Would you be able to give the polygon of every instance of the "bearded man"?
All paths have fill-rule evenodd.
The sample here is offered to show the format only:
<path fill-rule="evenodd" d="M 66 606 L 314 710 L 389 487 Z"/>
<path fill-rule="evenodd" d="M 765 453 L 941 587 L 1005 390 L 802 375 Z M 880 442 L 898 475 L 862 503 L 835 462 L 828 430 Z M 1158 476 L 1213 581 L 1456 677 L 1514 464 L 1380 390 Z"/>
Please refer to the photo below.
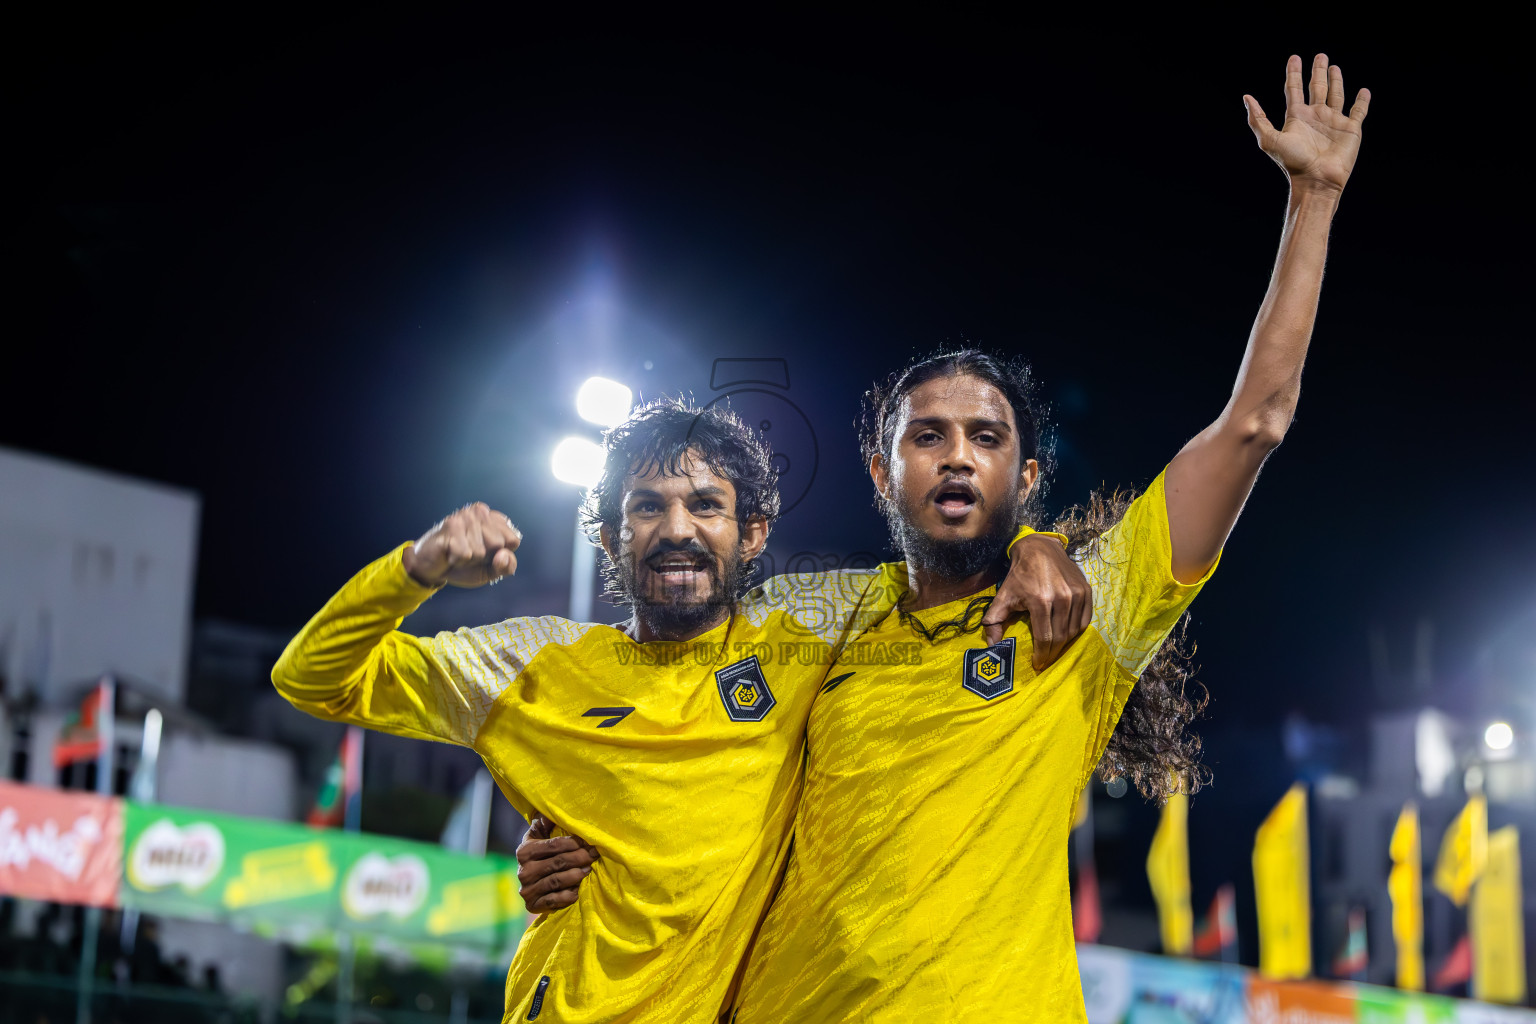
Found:
<path fill-rule="evenodd" d="M 1313 60 L 1309 103 L 1303 98 L 1301 58 L 1287 61 L 1285 125 L 1276 131 L 1251 95 L 1243 99 L 1259 145 L 1287 175 L 1291 194 L 1278 258 L 1227 405 L 1132 502 L 1099 498 L 1061 523 L 1093 587 L 1092 626 L 1051 667 L 1027 666 L 1028 634 L 993 621 L 994 586 L 1007 568 L 1003 546 L 1016 523 L 1029 517 L 1039 480 L 1039 427 L 1026 364 L 970 351 L 939 354 L 900 371 L 868 393 L 861 441 L 877 499 L 905 561 L 884 566 L 868 592 L 830 680 L 810 712 L 806 782 L 787 871 L 744 967 L 731 1024 L 776 1024 L 783 1021 L 1086 1020 L 1071 928 L 1066 842 L 1078 797 L 1094 771 L 1133 778 L 1151 796 L 1195 788 L 1201 776 L 1185 731 L 1190 707 L 1167 647 L 1171 631 L 1211 574 L 1264 463 L 1291 426 L 1320 293 L 1329 226 L 1357 155 L 1370 95 L 1363 89 L 1348 116 L 1341 71 L 1320 54 Z M 898 670 L 858 658 L 861 647 L 914 641 L 924 644 L 916 665 Z M 543 839 L 518 851 L 533 877 L 539 873 Z"/>
<path fill-rule="evenodd" d="M 562 839 L 580 865 L 545 859 L 563 886 L 586 877 L 578 906 L 536 919 L 522 939 L 507 977 L 506 1020 L 714 1022 L 729 1002 L 734 979 L 782 869 L 801 788 L 805 721 L 838 647 L 849 633 L 873 573 L 846 572 L 777 577 L 738 601 L 746 570 L 762 551 L 780 504 L 770 453 L 759 437 L 728 411 L 665 401 L 645 407 L 607 435 L 605 475 L 589 496 L 585 518 L 608 555 L 611 586 L 635 614 L 622 628 L 531 616 L 421 639 L 398 631 L 402 619 L 445 584 L 476 587 L 514 572 L 521 535 L 506 516 L 480 503 L 466 508 L 364 569 L 333 597 L 288 646 L 272 673 L 275 686 L 293 705 L 313 715 L 403 735 L 462 744 L 479 753 L 511 804 L 528 817 L 534 807 L 593 845 Z M 1016 595 L 1061 639 L 1086 620 L 1087 587 L 1056 539 L 1020 533 Z M 911 652 L 899 647 L 877 657 L 906 659 Z"/>

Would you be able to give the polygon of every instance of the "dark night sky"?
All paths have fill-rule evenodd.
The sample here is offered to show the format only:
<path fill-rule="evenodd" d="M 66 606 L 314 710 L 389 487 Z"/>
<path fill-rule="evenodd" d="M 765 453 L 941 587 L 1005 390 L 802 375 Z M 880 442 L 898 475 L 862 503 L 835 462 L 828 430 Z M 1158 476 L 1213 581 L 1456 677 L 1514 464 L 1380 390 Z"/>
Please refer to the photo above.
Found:
<path fill-rule="evenodd" d="M 464 501 L 482 497 L 510 513 L 529 535 L 518 580 L 447 610 L 477 616 L 563 609 L 573 496 L 545 468 L 554 438 L 580 428 L 569 399 L 588 372 L 608 372 L 650 395 L 687 388 L 709 399 L 709 362 L 719 356 L 783 357 L 818 445 L 819 472 L 774 538 L 772 552 L 886 550 L 849 426 L 863 386 L 913 353 L 960 338 L 1030 355 L 1053 402 L 1061 440 L 1052 506 L 1077 501 L 1101 481 L 1143 485 L 1224 402 L 1274 254 L 1285 187 L 1246 129 L 1239 96 L 1253 91 L 1278 122 L 1284 57 L 1326 47 L 1354 88 L 1374 90 L 1363 155 L 1342 207 L 1298 420 L 1266 472 L 1194 616 L 1216 718 L 1259 721 L 1292 708 L 1332 718 L 1371 706 L 1366 629 L 1382 622 L 1400 659 L 1419 614 L 1435 621 L 1444 700 L 1496 704 L 1504 692 L 1478 675 L 1486 647 L 1536 602 L 1526 296 L 1531 273 L 1528 178 L 1507 120 L 1528 98 L 1484 38 L 1462 85 L 1436 42 L 1324 37 L 1319 26 L 1238 33 L 1196 51 L 1127 29 L 1136 42 L 1037 45 L 984 24 L 892 26 L 875 35 L 850 23 L 693 31 L 372 17 L 348 22 L 253 25 L 171 20 L 40 27 L 6 68 L 13 212 L 5 230 L 7 332 L 0 442 L 191 488 L 204 498 L 197 614 L 286 628 L 297 626 L 353 570 Z"/>

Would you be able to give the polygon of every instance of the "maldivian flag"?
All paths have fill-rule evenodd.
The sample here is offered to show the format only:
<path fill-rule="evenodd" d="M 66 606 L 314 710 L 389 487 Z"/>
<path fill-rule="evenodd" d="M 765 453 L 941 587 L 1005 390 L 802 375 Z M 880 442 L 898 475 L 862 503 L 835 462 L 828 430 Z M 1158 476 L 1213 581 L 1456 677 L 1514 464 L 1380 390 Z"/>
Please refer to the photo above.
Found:
<path fill-rule="evenodd" d="M 1474 794 L 1450 825 L 1442 840 L 1433 877 L 1435 887 L 1452 899 L 1457 906 L 1465 905 L 1473 885 L 1484 870 L 1487 854 L 1487 827 L 1486 798 L 1481 794 Z"/>
<path fill-rule="evenodd" d="M 1169 955 L 1188 956 L 1192 946 L 1193 918 L 1190 900 L 1190 882 L 1187 831 L 1188 795 L 1177 793 L 1169 797 L 1163 808 L 1146 862 L 1147 874 L 1158 910 L 1163 952 Z"/>
<path fill-rule="evenodd" d="M 1092 847 L 1091 787 L 1084 786 L 1080 793 L 1073 820 L 1071 845 L 1076 883 L 1073 888 L 1072 911 L 1074 940 L 1083 943 L 1097 943 L 1102 930 L 1103 917 Z"/>
<path fill-rule="evenodd" d="M 104 714 L 110 714 L 110 683 L 104 680 L 86 695 L 77 710 L 69 715 L 54 746 L 53 758 L 56 769 L 62 769 L 73 763 L 96 760 L 101 755 L 104 732 L 101 727 Z"/>
<path fill-rule="evenodd" d="M 361 799 L 361 768 L 363 733 L 358 726 L 349 726 L 344 736 L 336 759 L 328 769 L 315 803 L 307 817 L 308 824 L 315 826 L 341 827 L 346 821 L 348 805 Z"/>
<path fill-rule="evenodd" d="M 1303 978 L 1311 974 L 1311 933 L 1309 891 L 1309 867 L 1306 789 L 1298 782 L 1286 793 L 1258 829 L 1252 854 L 1260 937 L 1260 975 L 1277 980 Z"/>
<path fill-rule="evenodd" d="M 1225 883 L 1219 887 L 1211 904 L 1204 922 L 1193 938 L 1192 949 L 1195 956 L 1208 958 L 1213 957 L 1226 961 L 1237 962 L 1237 940 L 1235 906 L 1235 890 L 1231 883 Z"/>
<path fill-rule="evenodd" d="M 1363 981 L 1369 960 L 1365 913 L 1362 908 L 1356 907 L 1350 910 L 1347 917 L 1347 932 L 1345 942 L 1334 961 L 1332 970 L 1335 977 Z"/>
<path fill-rule="evenodd" d="M 1485 870 L 1473 888 L 1469 918 L 1473 959 L 1472 998 L 1498 1003 L 1519 1004 L 1526 1000 L 1526 982 L 1522 911 L 1523 901 L 1517 828 L 1511 824 L 1487 836 Z"/>
<path fill-rule="evenodd" d="M 1085 943 L 1096 943 L 1101 935 L 1103 920 L 1097 877 L 1093 861 L 1087 859 L 1078 869 L 1072 909 L 1074 941 Z"/>
<path fill-rule="evenodd" d="M 1470 981 L 1472 974 L 1472 957 L 1469 937 L 1463 934 L 1458 940 L 1431 980 L 1432 988 L 1438 992 L 1447 992 L 1458 986 Z"/>
<path fill-rule="evenodd" d="M 1392 929 L 1396 952 L 1396 983 L 1398 988 L 1410 991 L 1422 991 L 1424 987 L 1422 867 L 1422 857 L 1419 818 L 1416 805 L 1411 801 L 1404 805 L 1393 831 L 1389 847 L 1391 863 L 1388 886 L 1392 907 Z"/>

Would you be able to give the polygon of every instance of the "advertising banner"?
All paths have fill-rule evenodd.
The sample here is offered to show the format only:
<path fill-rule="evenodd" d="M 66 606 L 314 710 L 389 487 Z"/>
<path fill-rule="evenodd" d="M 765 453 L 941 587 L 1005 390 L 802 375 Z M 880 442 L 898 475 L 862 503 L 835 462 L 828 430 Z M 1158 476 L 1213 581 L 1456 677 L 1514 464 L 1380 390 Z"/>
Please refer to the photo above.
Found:
<path fill-rule="evenodd" d="M 0 895 L 102 907 L 116 906 L 121 863 L 123 820 L 121 802 L 92 794 L 35 787 L 0 780 Z"/>
<path fill-rule="evenodd" d="M 1518 1024 L 1536 1024 L 1535 1011 L 1360 984 L 1270 980 L 1236 965 L 1163 957 L 1084 943 L 1077 948 L 1088 1024 Z"/>
<path fill-rule="evenodd" d="M 1457 1000 L 1442 996 L 1424 995 L 1371 986 L 1358 986 L 1355 991 L 1356 1005 L 1356 1018 L 1360 1024 L 1458 1024 Z"/>
<path fill-rule="evenodd" d="M 1284 1022 L 1295 1021 L 1307 1024 L 1356 1024 L 1356 1010 L 1355 987 L 1347 984 L 1334 984 L 1312 981 L 1274 981 L 1254 974 L 1249 980 L 1247 999 L 1246 1020 Z"/>
<path fill-rule="evenodd" d="M 129 802 L 124 819 L 123 904 L 148 913 L 228 922 L 268 934 L 297 937 L 350 928 L 404 944 L 427 943 L 498 951 L 515 945 L 526 923 L 517 891 L 515 862 L 501 856 L 469 857 L 423 843 Z"/>

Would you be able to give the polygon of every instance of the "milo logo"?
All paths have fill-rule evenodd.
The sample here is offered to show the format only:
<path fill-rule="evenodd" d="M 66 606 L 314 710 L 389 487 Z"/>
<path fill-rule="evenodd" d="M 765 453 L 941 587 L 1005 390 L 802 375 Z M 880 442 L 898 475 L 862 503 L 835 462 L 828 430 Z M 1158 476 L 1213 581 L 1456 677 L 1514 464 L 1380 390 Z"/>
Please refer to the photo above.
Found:
<path fill-rule="evenodd" d="M 219 874 L 225 859 L 224 835 L 212 824 L 197 823 L 181 828 L 169 819 L 162 819 L 145 829 L 134 843 L 129 853 L 127 867 L 128 880 L 133 887 L 145 891 L 154 891 L 180 885 L 186 892 L 194 892 L 203 888 Z"/>
<path fill-rule="evenodd" d="M 430 884 L 430 876 L 426 864 L 418 857 L 406 853 L 392 858 L 377 853 L 368 853 L 358 860 L 349 871 L 343 884 L 342 901 L 347 914 L 355 919 L 364 919 L 385 914 L 397 919 L 407 918 L 421 908 L 427 897 Z"/>

